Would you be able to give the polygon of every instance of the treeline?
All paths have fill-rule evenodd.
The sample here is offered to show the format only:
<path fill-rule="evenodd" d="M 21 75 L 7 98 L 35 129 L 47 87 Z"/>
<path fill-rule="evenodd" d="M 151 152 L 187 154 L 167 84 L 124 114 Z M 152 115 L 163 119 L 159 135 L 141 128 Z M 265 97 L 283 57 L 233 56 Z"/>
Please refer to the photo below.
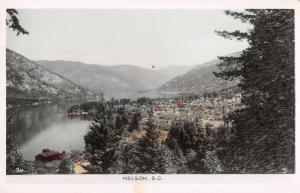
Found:
<path fill-rule="evenodd" d="M 111 104 L 116 105 L 124 105 L 128 104 L 127 105 L 131 104 L 136 103 L 140 105 L 146 104 L 150 104 L 151 105 L 154 100 L 155 100 L 157 99 L 153 99 L 148 97 L 140 97 L 135 100 L 132 100 L 128 98 L 115 99 L 113 96 L 109 101 Z"/>
<path fill-rule="evenodd" d="M 222 172 L 222 167 L 217 157 L 218 150 L 223 144 L 223 130 L 214 130 L 207 128 L 202 128 L 197 121 L 183 120 L 174 120 L 171 126 L 170 132 L 165 140 L 162 139 L 156 123 L 153 117 L 153 112 L 148 111 L 148 119 L 144 128 L 140 128 L 140 123 L 141 117 L 138 111 L 128 112 L 118 109 L 108 103 L 101 103 L 96 107 L 97 111 L 92 124 L 88 132 L 85 137 L 86 151 L 86 155 L 91 165 L 87 168 L 89 173 L 95 173 L 99 174 L 106 173 L 159 173 L 163 174 L 176 173 L 218 173 Z M 134 130 L 139 130 L 145 133 L 138 138 L 130 138 L 131 134 Z"/>
<path fill-rule="evenodd" d="M 90 102 L 88 102 L 78 105 L 71 106 L 68 110 L 68 114 L 69 113 L 75 110 L 75 109 L 79 109 L 78 108 L 86 112 L 87 112 L 96 108 L 96 105 L 100 102 L 94 101 Z"/>
<path fill-rule="evenodd" d="M 221 98 L 225 98 L 229 99 L 233 97 L 237 94 L 241 93 L 241 89 L 240 88 L 236 86 L 232 86 L 232 87 L 227 88 L 219 90 L 220 91 L 204 92 L 202 93 L 204 94 L 186 93 L 180 93 L 178 96 L 174 97 L 174 99 L 188 101 L 204 98 L 217 98 L 217 97 Z"/>
<path fill-rule="evenodd" d="M 108 101 L 105 102 L 109 105 L 118 106 L 131 105 L 134 103 L 138 104 L 139 105 L 143 105 L 145 104 L 152 105 L 153 103 L 156 99 L 152 99 L 148 97 L 140 97 L 136 99 L 138 100 L 132 100 L 128 98 L 124 98 L 118 99 L 112 98 Z M 68 112 L 72 112 L 74 110 L 79 108 L 80 109 L 86 112 L 90 111 L 95 109 L 97 104 L 101 103 L 101 101 L 92 101 L 90 102 L 86 102 L 79 105 L 75 105 L 70 107 L 68 111 Z M 121 107 L 120 109 L 122 109 Z"/>

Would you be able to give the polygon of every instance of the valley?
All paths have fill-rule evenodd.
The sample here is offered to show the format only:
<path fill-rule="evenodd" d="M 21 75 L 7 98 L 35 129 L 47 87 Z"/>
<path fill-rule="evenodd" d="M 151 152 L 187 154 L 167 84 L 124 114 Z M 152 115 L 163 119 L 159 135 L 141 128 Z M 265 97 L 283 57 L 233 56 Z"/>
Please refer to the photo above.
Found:
<path fill-rule="evenodd" d="M 71 174 L 116 174 L 152 174 L 295 174 L 295 111 L 295 9 L 256 9 L 234 10 L 176 9 L 156 10 L 122 9 L 118 10 L 102 9 L 6 9 L 6 110 L 6 123 L 3 127 L 6 135 L 6 175 Z"/>
<path fill-rule="evenodd" d="M 120 142 L 125 146 L 132 145 L 143 139 L 147 134 L 148 123 L 154 121 L 160 145 L 164 145 L 170 136 L 170 132 L 176 122 L 185 120 L 196 123 L 198 129 L 203 128 L 203 132 L 207 132 L 211 129 L 217 131 L 224 123 L 224 117 L 240 107 L 240 97 L 239 92 L 226 89 L 235 88 L 235 84 L 227 84 L 213 77 L 213 71 L 217 69 L 217 60 L 206 63 L 202 66 L 191 67 L 184 70 L 177 66 L 178 70 L 165 69 L 154 71 L 131 65 L 105 66 L 86 64 L 68 61 L 32 61 L 10 50 L 7 50 L 7 110 L 9 131 L 13 140 L 19 147 L 20 152 L 30 163 L 36 173 L 41 174 L 62 172 L 60 168 L 64 163 L 65 173 L 85 173 L 94 169 L 89 168 L 90 163 L 85 150 L 85 139 L 93 125 L 93 121 L 99 112 L 98 105 L 107 104 L 114 113 L 112 123 L 116 126 L 121 124 L 123 136 Z M 45 164 L 33 159 L 42 149 L 48 148 L 59 151 L 66 151 L 65 162 L 57 160 Z M 76 106 L 78 112 L 84 111 L 89 118 L 83 118 L 81 114 L 72 112 Z M 76 129 L 76 136 L 70 133 Z M 122 121 L 118 124 L 117 117 Z M 50 140 L 56 135 L 56 140 Z M 68 136 L 69 140 L 62 140 Z"/>

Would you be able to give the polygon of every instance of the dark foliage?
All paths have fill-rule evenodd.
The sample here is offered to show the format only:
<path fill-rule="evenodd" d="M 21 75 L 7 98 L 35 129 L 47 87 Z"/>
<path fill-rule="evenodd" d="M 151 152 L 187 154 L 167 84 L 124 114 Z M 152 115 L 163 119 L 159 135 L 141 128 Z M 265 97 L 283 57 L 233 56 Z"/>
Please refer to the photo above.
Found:
<path fill-rule="evenodd" d="M 15 175 L 28 174 L 32 174 L 34 171 L 32 165 L 29 161 L 24 160 L 22 154 L 17 150 L 16 145 L 12 143 L 11 135 L 8 131 L 7 135 L 6 146 L 6 174 L 9 175 Z"/>
<path fill-rule="evenodd" d="M 197 125 L 198 124 L 192 121 L 183 120 L 181 121 L 175 121 L 172 123 L 170 131 L 166 140 L 166 144 L 172 149 L 175 150 L 178 146 L 184 155 L 185 154 L 191 149 L 197 149 L 199 146 L 203 141 L 204 137 L 203 133 L 203 129 Z"/>
<path fill-rule="evenodd" d="M 123 129 L 123 125 L 122 124 L 120 115 L 119 114 L 116 118 L 115 123 L 115 127 L 116 129 L 119 133 L 120 135 Z"/>
<path fill-rule="evenodd" d="M 221 129 L 217 130 L 209 128 L 203 128 L 197 125 L 198 120 L 180 120 L 182 121 L 173 122 L 172 126 L 167 138 L 166 143 L 168 146 L 176 156 L 177 160 L 176 164 L 180 166 L 180 168 L 177 173 L 199 173 L 203 174 L 208 173 L 221 173 L 223 169 L 220 161 L 217 156 L 225 145 L 224 142 L 225 141 L 223 133 L 224 130 Z"/>
<path fill-rule="evenodd" d="M 68 159 L 64 159 L 60 164 L 58 170 L 58 174 L 70 174 L 72 173 L 72 169 L 70 167 L 72 164 L 70 160 Z"/>
<path fill-rule="evenodd" d="M 114 160 L 115 155 L 115 151 L 118 145 L 118 141 L 121 139 L 120 135 L 119 130 L 115 128 L 114 123 L 113 125 L 112 107 L 106 103 L 99 103 L 96 108 L 96 114 L 94 118 L 93 122 L 88 133 L 84 136 L 86 148 L 87 155 L 92 166 L 89 172 L 92 173 L 108 173 L 109 166 L 110 168 Z"/>
<path fill-rule="evenodd" d="M 6 12 L 8 17 L 7 17 L 6 21 L 6 25 L 14 31 L 17 31 L 17 37 L 20 34 L 29 34 L 29 32 L 24 29 L 21 25 L 17 16 L 18 14 L 17 10 L 15 9 L 7 9 Z"/>
<path fill-rule="evenodd" d="M 129 130 L 131 132 L 135 130 L 138 130 L 139 128 L 139 122 L 141 118 L 141 114 L 138 110 L 136 113 L 135 111 L 132 115 L 130 123 Z"/>
<path fill-rule="evenodd" d="M 175 162 L 176 159 L 169 149 L 166 145 L 162 144 L 158 141 L 158 133 L 157 128 L 152 118 L 147 122 L 146 131 L 146 135 L 140 139 L 135 143 L 127 146 L 126 148 L 128 153 L 123 155 L 123 159 L 125 163 L 126 167 L 124 173 L 157 173 L 161 174 L 168 173 L 177 173 L 178 167 Z"/>
<path fill-rule="evenodd" d="M 152 100 L 148 97 L 141 97 L 137 99 L 137 103 L 140 105 L 149 104 L 151 105 L 152 104 Z"/>
<path fill-rule="evenodd" d="M 119 101 L 119 103 L 123 105 L 128 104 L 130 104 L 130 101 L 132 101 L 128 98 L 121 98 Z"/>
<path fill-rule="evenodd" d="M 239 78 L 241 81 L 239 86 L 242 90 L 242 103 L 246 107 L 233 113 L 228 119 L 228 127 L 226 128 L 229 132 L 227 151 L 223 151 L 222 160 L 228 173 L 293 173 L 295 161 L 294 143 L 295 127 L 294 123 L 295 109 L 295 86 L 294 61 L 295 56 L 294 47 L 294 10 L 261 9 L 259 10 L 247 10 L 244 12 L 238 12 L 226 11 L 226 14 L 245 22 L 252 24 L 253 28 L 247 32 L 218 32 L 218 34 L 226 38 L 234 38 L 247 40 L 250 46 L 238 57 L 219 57 L 223 61 L 219 66 L 220 71 L 215 73 L 217 77 L 222 77 L 226 79 L 232 79 Z"/>

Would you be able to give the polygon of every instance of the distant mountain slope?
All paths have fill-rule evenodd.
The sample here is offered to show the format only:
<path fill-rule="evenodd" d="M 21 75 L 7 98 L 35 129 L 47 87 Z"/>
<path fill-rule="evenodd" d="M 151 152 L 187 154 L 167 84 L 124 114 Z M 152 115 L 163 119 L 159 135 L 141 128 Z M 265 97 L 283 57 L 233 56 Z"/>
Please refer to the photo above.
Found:
<path fill-rule="evenodd" d="M 108 66 L 94 65 L 90 64 L 86 64 L 78 62 L 66 61 L 59 60 L 57 61 L 38 61 L 36 62 L 48 69 L 61 75 L 67 78 L 77 84 L 81 86 L 98 92 L 101 91 L 105 93 L 105 96 L 125 97 L 137 92 L 142 91 L 154 89 L 158 87 L 164 83 L 168 80 L 166 76 L 158 72 L 146 69 L 131 65 Z"/>
<path fill-rule="evenodd" d="M 238 81 L 237 80 L 233 81 L 227 81 L 220 78 L 216 78 L 213 73 L 214 71 L 218 71 L 217 65 L 220 61 L 217 59 L 211 61 L 195 67 L 188 72 L 180 76 L 175 77 L 157 89 L 162 92 L 180 92 L 195 93 L 202 94 L 205 92 L 210 92 L 217 91 L 237 85 Z M 230 56 L 238 55 L 242 52 L 235 52 L 237 53 L 230 54 Z"/>
<path fill-rule="evenodd" d="M 76 85 L 70 81 L 48 70 L 32 61 L 17 53 L 11 50 L 6 49 L 6 78 L 7 98 L 47 98 L 51 99 L 56 98 L 72 98 L 86 96 L 90 96 L 94 94 Z"/>
<path fill-rule="evenodd" d="M 193 68 L 193 66 L 176 65 L 171 65 L 169 66 L 156 69 L 161 73 L 165 75 L 169 78 L 169 80 L 177 76 L 184 74 Z"/>

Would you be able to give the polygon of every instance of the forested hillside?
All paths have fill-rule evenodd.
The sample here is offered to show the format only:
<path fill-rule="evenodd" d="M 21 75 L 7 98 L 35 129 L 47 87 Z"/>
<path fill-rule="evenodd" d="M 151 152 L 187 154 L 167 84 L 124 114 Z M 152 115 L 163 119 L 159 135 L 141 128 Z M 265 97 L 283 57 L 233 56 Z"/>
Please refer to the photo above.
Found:
<path fill-rule="evenodd" d="M 47 99 L 64 98 L 72 98 L 88 96 L 92 96 L 93 93 L 76 85 L 70 81 L 50 71 L 30 60 L 15 52 L 11 50 L 7 49 L 6 52 L 6 79 L 7 97 L 10 101 L 14 98 L 24 98 L 22 99 L 31 98 L 41 99 L 43 98 Z"/>
<path fill-rule="evenodd" d="M 217 70 L 217 64 L 221 62 L 218 58 L 214 60 L 195 67 L 186 73 L 180 76 L 176 77 L 159 87 L 159 91 L 170 92 L 178 92 L 191 93 L 202 94 L 208 92 L 215 92 L 237 85 L 238 80 L 233 81 L 227 80 L 221 79 L 223 78 L 218 78 L 214 76 L 213 72 Z M 238 55 L 241 53 L 239 52 L 230 55 Z"/>
<path fill-rule="evenodd" d="M 150 90 L 156 88 L 162 84 L 167 81 L 167 76 L 155 71 L 149 69 L 145 69 L 137 66 L 131 65 L 105 66 L 80 63 L 81 62 L 64 61 L 58 60 L 60 61 L 36 61 L 40 64 L 46 68 L 63 76 L 69 79 L 75 83 L 83 87 L 99 92 L 104 92 L 105 96 L 114 97 L 128 97 L 137 92 L 142 91 Z"/>

